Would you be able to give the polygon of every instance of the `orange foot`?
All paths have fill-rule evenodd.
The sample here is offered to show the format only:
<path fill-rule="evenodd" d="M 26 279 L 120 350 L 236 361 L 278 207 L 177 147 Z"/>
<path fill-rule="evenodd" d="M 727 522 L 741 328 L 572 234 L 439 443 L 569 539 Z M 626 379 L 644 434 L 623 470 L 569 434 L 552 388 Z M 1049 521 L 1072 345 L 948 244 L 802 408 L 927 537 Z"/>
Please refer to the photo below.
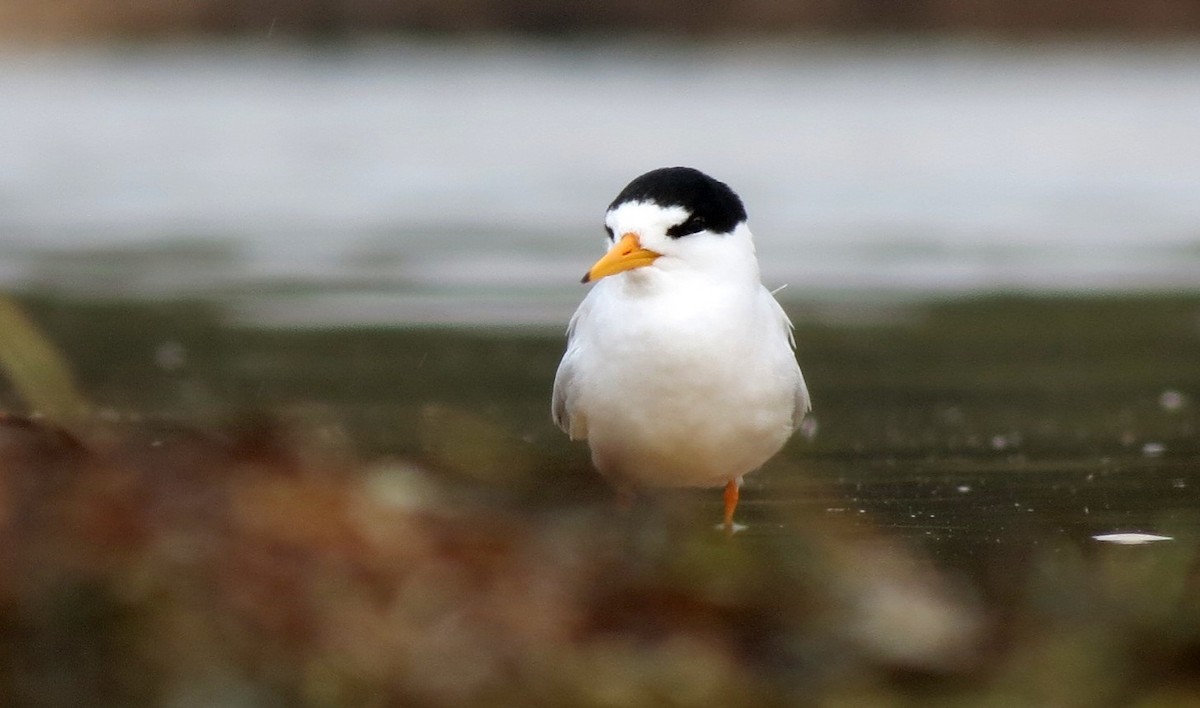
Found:
<path fill-rule="evenodd" d="M 724 509 L 723 526 L 726 533 L 733 533 L 734 529 L 734 514 L 739 498 L 739 486 L 737 480 L 730 480 L 724 488 Z"/>

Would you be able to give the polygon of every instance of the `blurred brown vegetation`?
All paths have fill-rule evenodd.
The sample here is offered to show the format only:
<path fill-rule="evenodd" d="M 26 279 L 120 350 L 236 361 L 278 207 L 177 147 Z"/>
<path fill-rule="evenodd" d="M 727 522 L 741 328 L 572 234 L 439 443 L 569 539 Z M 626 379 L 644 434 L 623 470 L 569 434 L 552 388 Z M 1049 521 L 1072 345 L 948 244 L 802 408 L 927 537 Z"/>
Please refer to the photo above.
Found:
<path fill-rule="evenodd" d="M 741 2 L 647 2 L 619 0 L 598 3 L 562 2 L 555 0 L 404 0 L 181 0 L 169 3 L 157 0 L 0 0 L 0 36 L 25 39 L 138 38 L 189 35 L 258 35 L 271 34 L 329 37 L 392 31 L 445 33 L 471 32 L 561 35 L 630 31 L 703 36 L 798 32 L 871 33 L 908 32 L 972 32 L 1020 35 L 1055 33 L 1096 33 L 1149 37 L 1190 33 L 1200 30 L 1200 4 L 1190 0 L 1149 0 L 1141 3 L 1122 0 L 1045 0 L 1040 2 L 1001 0 L 748 0 Z"/>
<path fill-rule="evenodd" d="M 1085 554 L 1066 546 L 1048 547 L 1003 571 L 1010 600 L 985 599 L 904 544 L 811 519 L 783 544 L 721 535 L 699 516 L 616 511 L 601 498 L 540 512 L 504 501 L 495 485 L 457 481 L 430 471 L 454 460 L 364 462 L 316 431 L 263 419 L 207 429 L 142 421 L 99 423 L 81 438 L 32 419 L 0 417 L 0 701 L 5 705 L 771 706 L 776 705 L 1190 705 L 1200 698 L 1200 610 L 1196 547 L 1186 543 L 1132 556 L 1120 548 Z"/>

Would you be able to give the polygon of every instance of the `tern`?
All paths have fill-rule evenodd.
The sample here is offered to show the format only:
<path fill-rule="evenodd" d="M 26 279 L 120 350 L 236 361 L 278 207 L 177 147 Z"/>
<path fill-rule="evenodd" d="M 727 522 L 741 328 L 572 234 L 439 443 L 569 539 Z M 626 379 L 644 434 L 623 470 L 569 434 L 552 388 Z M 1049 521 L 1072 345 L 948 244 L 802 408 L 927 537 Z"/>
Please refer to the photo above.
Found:
<path fill-rule="evenodd" d="M 779 451 L 811 408 L 809 394 L 796 357 L 792 323 L 762 280 L 743 201 L 727 185 L 691 167 L 667 167 L 648 172 L 631 181 L 609 205 L 604 219 L 607 251 L 584 275 L 582 283 L 595 283 L 569 321 L 566 350 L 556 373 L 552 398 L 552 419 L 573 440 L 587 440 L 596 470 L 622 490 L 650 487 L 724 487 L 723 528 L 732 533 L 742 478 L 762 465 Z"/>

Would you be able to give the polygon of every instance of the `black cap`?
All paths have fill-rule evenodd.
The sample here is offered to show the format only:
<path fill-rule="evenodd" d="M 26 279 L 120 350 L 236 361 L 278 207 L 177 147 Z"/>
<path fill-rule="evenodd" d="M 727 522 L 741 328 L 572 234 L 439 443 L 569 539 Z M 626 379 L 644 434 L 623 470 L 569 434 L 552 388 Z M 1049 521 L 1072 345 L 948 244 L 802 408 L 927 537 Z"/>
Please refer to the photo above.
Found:
<path fill-rule="evenodd" d="M 625 187 L 609 206 L 609 212 L 626 202 L 652 202 L 663 207 L 679 206 L 691 213 L 688 219 L 668 230 L 667 235 L 676 238 L 706 230 L 715 233 L 731 233 L 739 223 L 746 221 L 747 215 L 742 200 L 725 184 L 691 167 L 668 167 L 650 171 L 636 178 Z"/>

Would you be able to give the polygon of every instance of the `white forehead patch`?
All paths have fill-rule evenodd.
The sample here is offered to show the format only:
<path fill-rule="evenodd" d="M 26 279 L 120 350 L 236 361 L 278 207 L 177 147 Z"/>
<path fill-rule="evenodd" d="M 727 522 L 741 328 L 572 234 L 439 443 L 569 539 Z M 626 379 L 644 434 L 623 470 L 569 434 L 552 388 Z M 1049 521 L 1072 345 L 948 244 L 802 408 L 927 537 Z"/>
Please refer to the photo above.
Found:
<path fill-rule="evenodd" d="M 656 233 L 664 233 L 670 228 L 683 222 L 690 216 L 690 212 L 682 206 L 663 207 L 653 202 L 643 201 L 625 202 L 607 212 L 604 223 L 618 238 L 625 233 L 632 232 L 641 235 Z"/>

